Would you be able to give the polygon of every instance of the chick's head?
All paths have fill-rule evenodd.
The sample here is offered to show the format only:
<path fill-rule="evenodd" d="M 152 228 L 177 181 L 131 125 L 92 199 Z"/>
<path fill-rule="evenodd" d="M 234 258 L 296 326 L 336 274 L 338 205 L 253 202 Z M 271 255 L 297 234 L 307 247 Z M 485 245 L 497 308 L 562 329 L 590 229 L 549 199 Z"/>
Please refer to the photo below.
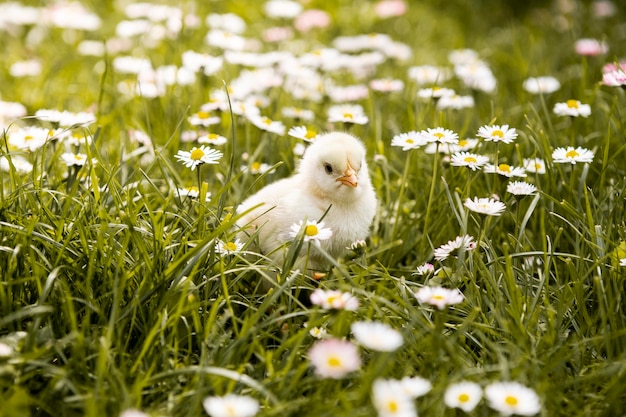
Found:
<path fill-rule="evenodd" d="M 307 187 L 315 194 L 323 198 L 345 202 L 360 195 L 364 187 L 368 187 L 370 183 L 365 160 L 366 151 L 362 143 L 356 138 L 346 133 L 333 132 L 319 136 L 307 150 L 300 164 L 299 172 L 305 182 L 303 186 Z"/>

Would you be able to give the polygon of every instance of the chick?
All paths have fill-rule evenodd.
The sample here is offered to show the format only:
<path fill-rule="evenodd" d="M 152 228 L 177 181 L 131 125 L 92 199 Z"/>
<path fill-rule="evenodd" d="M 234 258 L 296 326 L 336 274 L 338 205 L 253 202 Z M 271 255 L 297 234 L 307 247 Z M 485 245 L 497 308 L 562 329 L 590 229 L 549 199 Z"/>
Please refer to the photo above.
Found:
<path fill-rule="evenodd" d="M 316 221 L 323 220 L 324 226 L 332 229 L 332 238 L 320 242 L 320 247 L 334 258 L 341 256 L 350 244 L 367 237 L 377 206 L 377 199 L 371 183 L 365 158 L 366 152 L 362 143 L 355 137 L 346 133 L 334 132 L 318 136 L 315 141 L 306 151 L 300 163 L 296 174 L 268 185 L 244 201 L 238 208 L 238 213 L 243 213 L 237 224 L 241 231 L 238 237 L 245 239 L 258 231 L 257 239 L 249 248 L 268 256 L 282 266 L 287 249 L 280 247 L 292 239 L 289 233 L 292 225 L 302 220 Z M 330 266 L 329 262 L 317 249 L 316 245 L 312 245 L 306 268 L 314 271 L 327 271 Z M 294 268 L 303 268 L 307 249 L 305 245 Z"/>

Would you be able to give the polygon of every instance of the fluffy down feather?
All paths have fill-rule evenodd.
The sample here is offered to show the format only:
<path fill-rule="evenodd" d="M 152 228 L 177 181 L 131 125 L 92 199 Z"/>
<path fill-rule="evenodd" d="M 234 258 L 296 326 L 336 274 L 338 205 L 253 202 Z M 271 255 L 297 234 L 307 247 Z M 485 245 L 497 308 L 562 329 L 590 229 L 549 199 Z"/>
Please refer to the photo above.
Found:
<path fill-rule="evenodd" d="M 376 196 L 370 180 L 367 164 L 365 159 L 366 153 L 364 146 L 357 138 L 346 133 L 333 132 L 319 136 L 306 151 L 300 163 L 296 174 L 268 185 L 244 201 L 238 208 L 238 213 L 244 213 L 237 223 L 241 231 L 239 237 L 244 239 L 258 231 L 258 238 L 250 248 L 268 256 L 281 266 L 286 252 L 285 248 L 278 249 L 291 239 L 289 235 L 290 227 L 301 220 L 312 220 L 319 221 L 328 209 L 328 213 L 322 220 L 325 226 L 331 229 L 333 233 L 331 238 L 321 242 L 321 248 L 335 258 L 341 256 L 352 242 L 364 239 L 369 235 L 369 231 L 377 206 Z M 313 271 L 323 271 L 331 267 L 313 244 L 307 266 Z M 302 253 L 295 267 L 302 268 L 304 263 Z"/>

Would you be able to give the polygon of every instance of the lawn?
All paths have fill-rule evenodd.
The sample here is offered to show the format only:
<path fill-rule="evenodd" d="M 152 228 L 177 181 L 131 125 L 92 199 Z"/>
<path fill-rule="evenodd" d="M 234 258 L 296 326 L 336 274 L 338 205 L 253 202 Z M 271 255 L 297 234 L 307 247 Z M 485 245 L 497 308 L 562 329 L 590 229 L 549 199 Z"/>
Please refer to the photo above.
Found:
<path fill-rule="evenodd" d="M 0 2 L 0 372 L 0 416 L 336 416 L 459 416 L 466 415 L 617 416 L 626 414 L 626 162 L 626 7 L 608 0 L 523 2 L 381 0 L 240 0 L 133 2 L 129 0 L 53 2 Z M 294 174 L 302 155 L 321 133 L 338 131 L 360 138 L 367 151 L 368 172 L 379 203 L 367 238 L 353 242 L 340 257 L 325 255 L 331 266 L 323 277 L 293 267 L 318 247 L 297 223 L 280 262 L 238 234 L 239 205 L 265 185 Z"/>

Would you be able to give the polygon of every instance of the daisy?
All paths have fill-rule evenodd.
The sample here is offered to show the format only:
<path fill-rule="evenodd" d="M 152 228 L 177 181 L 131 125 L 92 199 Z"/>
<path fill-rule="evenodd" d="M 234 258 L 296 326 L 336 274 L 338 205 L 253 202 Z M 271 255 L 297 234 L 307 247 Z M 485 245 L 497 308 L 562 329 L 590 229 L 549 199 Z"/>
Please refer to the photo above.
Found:
<path fill-rule="evenodd" d="M 246 29 L 246 25 L 245 20 L 238 15 L 233 13 L 226 13 L 222 14 L 212 13 L 206 17 L 206 23 L 209 27 L 221 29 L 227 29 L 232 32 L 239 34 L 243 33 Z"/>
<path fill-rule="evenodd" d="M 493 216 L 497 216 L 501 215 L 506 208 L 505 204 L 492 198 L 482 198 L 474 197 L 474 199 L 467 198 L 463 204 L 472 211 L 477 213 L 482 214 Z"/>
<path fill-rule="evenodd" d="M 273 18 L 282 18 L 289 19 L 294 18 L 300 14 L 303 10 L 303 6 L 299 3 L 295 1 L 289 0 L 268 0 L 264 5 L 264 10 L 266 15 Z"/>
<path fill-rule="evenodd" d="M 227 241 L 217 240 L 215 247 L 215 251 L 222 256 L 233 255 L 238 253 L 242 251 L 244 244 L 239 240 L 241 239 L 237 239 L 233 241 Z"/>
<path fill-rule="evenodd" d="M 363 125 L 367 124 L 369 121 L 368 117 L 364 113 L 363 107 L 359 105 L 345 104 L 330 106 L 328 110 L 328 122 L 339 122 L 356 124 Z"/>
<path fill-rule="evenodd" d="M 18 102 L 12 102 L 4 101 L 0 100 L 0 122 L 3 118 L 12 119 L 16 119 L 24 116 L 27 114 L 27 110 L 25 106 Z"/>
<path fill-rule="evenodd" d="M 458 152 L 453 154 L 451 158 L 451 166 L 465 166 L 475 171 L 489 162 L 489 158 L 485 156 L 471 153 L 467 152 Z"/>
<path fill-rule="evenodd" d="M 448 258 L 451 254 L 455 253 L 459 250 L 463 251 L 467 251 L 475 249 L 476 245 L 476 241 L 473 241 L 473 237 L 468 235 L 459 236 L 436 249 L 435 248 L 434 254 L 435 260 L 442 261 Z"/>
<path fill-rule="evenodd" d="M 322 10 L 316 9 L 308 9 L 303 12 L 296 17 L 294 22 L 294 26 L 298 31 L 303 32 L 307 32 L 315 28 L 324 28 L 331 24 L 331 19 L 330 15 L 326 12 Z"/>
<path fill-rule="evenodd" d="M 546 165 L 544 160 L 540 158 L 525 158 L 523 161 L 523 167 L 527 172 L 539 174 L 545 174 L 546 170 Z"/>
<path fill-rule="evenodd" d="M 9 146 L 19 149 L 26 149 L 33 152 L 44 146 L 47 141 L 52 138 L 54 133 L 51 130 L 37 127 L 25 127 L 9 133 L 7 140 Z"/>
<path fill-rule="evenodd" d="M 208 134 L 204 134 L 197 137 L 197 142 L 203 144 L 211 144 L 217 146 L 222 145 L 228 142 L 227 138 L 218 134 L 212 133 L 206 133 Z"/>
<path fill-rule="evenodd" d="M 269 164 L 256 161 L 251 163 L 250 162 L 249 166 L 243 166 L 241 169 L 242 171 L 246 171 L 253 175 L 258 175 L 263 174 L 269 171 L 271 167 Z"/>
<path fill-rule="evenodd" d="M 336 103 L 347 102 L 352 102 L 365 99 L 369 96 L 369 91 L 366 85 L 359 84 L 358 85 L 342 86 L 326 85 L 326 94 L 330 97 L 331 101 Z"/>
<path fill-rule="evenodd" d="M 139 410 L 135 409 L 127 409 L 120 413 L 118 417 L 149 417 L 149 415 Z"/>
<path fill-rule="evenodd" d="M 458 134 L 448 129 L 441 127 L 435 128 L 428 128 L 427 130 L 423 130 L 419 132 L 422 137 L 428 142 L 446 144 L 454 144 L 458 143 Z"/>
<path fill-rule="evenodd" d="M 309 330 L 309 334 L 313 337 L 317 339 L 322 339 L 327 336 L 327 331 L 325 328 L 321 327 L 314 327 Z"/>
<path fill-rule="evenodd" d="M 395 380 L 387 380 L 379 378 L 375 380 L 372 386 L 372 401 L 379 417 L 417 417 L 417 411 L 413 399 L 399 388 L 399 382 Z"/>
<path fill-rule="evenodd" d="M 626 258 L 621 258 L 619 261 L 619 265 L 621 266 L 625 266 L 626 268 Z"/>
<path fill-rule="evenodd" d="M 367 244 L 365 240 L 359 240 L 361 239 L 353 241 L 348 247 L 347 245 L 346 249 L 353 251 L 355 253 L 360 254 L 364 253 L 367 247 Z"/>
<path fill-rule="evenodd" d="M 426 144 L 427 140 L 418 132 L 414 131 L 410 131 L 410 132 L 398 134 L 393 137 L 391 143 L 392 146 L 401 147 L 403 151 L 414 149 Z"/>
<path fill-rule="evenodd" d="M 0 157 L 0 171 L 9 172 L 11 171 L 12 167 L 14 167 L 16 174 L 26 174 L 32 172 L 33 166 L 29 161 L 24 158 L 20 156 L 15 155 L 8 158 L 5 156 Z"/>
<path fill-rule="evenodd" d="M 527 183 L 522 181 L 515 181 L 507 184 L 507 192 L 519 196 L 534 195 L 537 191 L 537 187 L 532 184 Z"/>
<path fill-rule="evenodd" d="M 507 416 L 515 414 L 526 416 L 531 416 L 541 412 L 541 407 L 539 398 L 535 391 L 517 382 L 497 382 L 489 385 L 485 388 L 485 395 L 491 408 Z"/>
<path fill-rule="evenodd" d="M 204 164 L 217 164 L 218 160 L 223 156 L 222 152 L 203 146 L 195 147 L 190 151 L 185 151 L 179 150 L 175 157 L 180 162 L 185 166 L 193 171 L 198 166 Z"/>
<path fill-rule="evenodd" d="M 370 81 L 369 85 L 372 90 L 385 93 L 402 91 L 404 88 L 404 82 L 400 80 L 387 78 L 381 79 L 375 79 Z"/>
<path fill-rule="evenodd" d="M 555 78 L 551 76 L 542 76 L 540 77 L 531 77 L 526 79 L 523 83 L 523 88 L 528 92 L 534 94 L 548 94 L 558 90 L 561 86 L 559 81 Z"/>
<path fill-rule="evenodd" d="M 305 126 L 294 126 L 288 131 L 288 135 L 311 143 L 314 142 L 318 134 L 316 131 Z"/>
<path fill-rule="evenodd" d="M 554 113 L 560 116 L 564 116 L 579 117 L 577 116 L 587 117 L 591 114 L 591 110 L 589 104 L 583 104 L 577 100 L 568 100 L 565 102 L 556 103 L 553 109 Z"/>
<path fill-rule="evenodd" d="M 14 350 L 11 346 L 5 343 L 0 342 L 0 358 L 4 358 L 9 357 L 13 354 Z"/>
<path fill-rule="evenodd" d="M 425 65 L 419 66 L 410 67 L 408 71 L 408 76 L 415 81 L 418 85 L 433 84 L 440 84 L 446 81 L 451 78 L 450 72 L 446 69 L 430 65 Z"/>
<path fill-rule="evenodd" d="M 282 115 L 285 117 L 296 119 L 311 121 L 314 119 L 314 115 L 313 111 L 296 107 L 286 107 L 282 109 Z"/>
<path fill-rule="evenodd" d="M 189 197 L 190 198 L 198 198 L 200 194 L 200 191 L 197 186 L 191 186 L 187 187 L 177 188 L 177 192 L 179 196 L 179 198 Z M 211 198 L 211 193 L 207 193 L 205 197 L 205 202 L 209 202 Z"/>
<path fill-rule="evenodd" d="M 431 88 L 423 88 L 418 90 L 417 95 L 419 98 L 430 99 L 432 98 L 439 99 L 446 97 L 451 97 L 456 94 L 453 89 L 438 87 L 433 87 Z"/>
<path fill-rule="evenodd" d="M 463 381 L 461 382 L 452 384 L 448 386 L 444 394 L 444 403 L 451 408 L 459 408 L 467 413 L 472 412 L 482 398 L 482 389 L 480 385 L 473 382 Z"/>
<path fill-rule="evenodd" d="M 418 376 L 410 377 L 407 376 L 398 381 L 400 384 L 399 388 L 406 394 L 412 398 L 417 398 L 422 396 L 429 392 L 432 388 L 432 385 L 430 381 L 424 378 Z"/>
<path fill-rule="evenodd" d="M 9 71 L 10 75 L 17 78 L 22 77 L 36 76 L 40 74 L 42 70 L 42 65 L 40 61 L 36 59 L 29 59 L 31 60 L 19 61 L 14 63 L 10 66 Z"/>
<path fill-rule="evenodd" d="M 384 19 L 387 18 L 400 16 L 406 13 L 407 9 L 407 3 L 403 0 L 381 0 L 375 4 L 374 9 L 377 16 Z"/>
<path fill-rule="evenodd" d="M 618 87 L 622 87 L 626 86 L 626 71 L 623 69 L 619 69 L 603 73 L 603 79 L 602 84 L 609 86 Z"/>
<path fill-rule="evenodd" d="M 205 127 L 221 123 L 221 119 L 219 116 L 215 116 L 211 113 L 207 111 L 202 110 L 198 112 L 191 115 L 188 119 L 189 123 L 195 126 L 201 126 Z"/>
<path fill-rule="evenodd" d="M 89 160 L 86 154 L 80 153 L 76 153 L 66 152 L 61 155 L 61 157 L 65 163 L 69 167 L 74 166 L 81 167 L 85 165 Z M 96 164 L 97 160 L 94 158 L 92 158 L 91 161 L 92 164 Z"/>
<path fill-rule="evenodd" d="M 351 326 L 351 331 L 360 345 L 373 350 L 383 352 L 389 352 L 394 351 L 401 347 L 403 343 L 403 338 L 400 332 L 386 324 L 381 322 L 358 321 L 353 323 Z"/>
<path fill-rule="evenodd" d="M 583 38 L 579 39 L 575 42 L 575 50 L 577 54 L 585 56 L 595 56 L 608 53 L 608 46 L 605 42 L 595 39 Z"/>
<path fill-rule="evenodd" d="M 477 60 L 475 61 L 464 64 L 455 65 L 454 71 L 458 78 L 461 79 L 466 86 L 472 89 L 482 91 L 488 93 L 492 93 L 497 88 L 497 81 L 490 67 L 483 60 Z"/>
<path fill-rule="evenodd" d="M 309 296 L 312 304 L 316 305 L 328 310 L 332 309 L 339 310 L 355 311 L 359 306 L 359 299 L 349 293 L 336 290 L 323 290 L 318 288 Z"/>
<path fill-rule="evenodd" d="M 230 394 L 223 396 L 212 396 L 208 397 L 203 400 L 203 406 L 206 412 L 212 417 L 253 417 L 258 413 L 260 406 L 259 402 L 255 399 L 249 396 Z"/>
<path fill-rule="evenodd" d="M 517 138 L 518 135 L 515 128 L 511 128 L 507 125 L 496 125 L 488 126 L 486 125 L 479 128 L 477 136 L 485 139 L 486 141 L 501 142 L 508 144 Z"/>
<path fill-rule="evenodd" d="M 332 338 L 317 341 L 308 352 L 309 359 L 315 370 L 316 375 L 325 378 L 339 379 L 354 371 L 358 370 L 361 365 L 361 361 L 357 347 L 350 342 Z"/>
<path fill-rule="evenodd" d="M 492 164 L 488 164 L 483 168 L 484 172 L 489 173 L 495 173 L 507 177 L 525 177 L 527 176 L 525 172 L 524 168 L 511 166 L 507 164 L 500 164 L 496 166 Z"/>
<path fill-rule="evenodd" d="M 572 165 L 578 163 L 591 163 L 594 157 L 594 153 L 590 150 L 580 147 L 575 148 L 570 146 L 566 148 L 559 147 L 555 149 L 552 154 L 553 162 L 556 163 L 571 163 Z"/>
<path fill-rule="evenodd" d="M 262 130 L 277 134 L 281 136 L 285 134 L 285 130 L 286 128 L 281 121 L 274 121 L 267 117 L 258 115 L 256 116 L 249 116 L 248 118 L 252 124 Z"/>
<path fill-rule="evenodd" d="M 447 306 L 461 303 L 464 299 L 464 297 L 460 290 L 456 289 L 452 290 L 438 286 L 433 287 L 425 286 L 416 291 L 415 295 L 418 301 L 422 304 L 428 304 L 436 307 L 440 310 L 444 310 Z"/>
<path fill-rule="evenodd" d="M 413 275 L 425 276 L 429 276 L 435 274 L 435 270 L 434 265 L 433 265 L 429 263 L 425 263 L 421 265 L 420 265 L 416 268 L 416 272 L 413 273 Z"/>
<path fill-rule="evenodd" d="M 299 235 L 301 230 L 304 230 L 304 242 L 312 241 L 319 246 L 321 241 L 329 239 L 332 235 L 332 230 L 329 228 L 324 228 L 324 222 L 308 221 L 307 219 L 306 223 L 302 220 L 297 223 L 292 224 L 291 229 L 289 233 L 291 238 L 295 238 Z"/>
<path fill-rule="evenodd" d="M 440 98 L 437 103 L 436 107 L 440 110 L 449 108 L 458 110 L 465 108 L 473 108 L 475 105 L 474 98 L 471 96 L 466 96 L 454 95 Z"/>

